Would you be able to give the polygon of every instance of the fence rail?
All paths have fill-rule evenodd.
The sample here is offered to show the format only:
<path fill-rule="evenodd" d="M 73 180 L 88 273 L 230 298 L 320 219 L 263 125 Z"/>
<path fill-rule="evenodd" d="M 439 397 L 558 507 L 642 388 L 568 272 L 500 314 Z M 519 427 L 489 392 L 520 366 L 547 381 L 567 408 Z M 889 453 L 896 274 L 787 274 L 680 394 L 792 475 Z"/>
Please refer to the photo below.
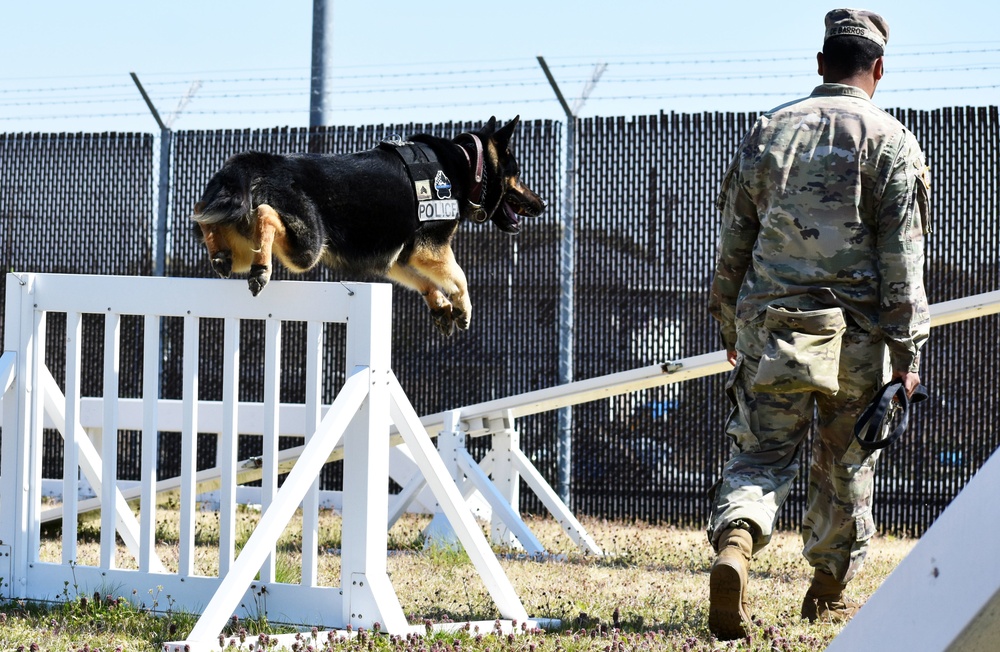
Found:
<path fill-rule="evenodd" d="M 753 115 L 705 113 L 581 119 L 577 135 L 574 378 L 590 378 L 717 349 L 717 328 L 705 311 L 718 222 L 713 203 L 724 168 Z M 393 345 L 397 374 L 419 413 L 427 414 L 558 384 L 559 226 L 563 124 L 526 120 L 512 140 L 527 183 L 549 200 L 549 210 L 512 238 L 482 225 L 464 225 L 455 242 L 456 257 L 466 270 L 477 317 L 470 331 L 448 340 L 436 334 L 418 298 L 401 290 L 393 295 Z M 0 134 L 0 255 L 4 268 L 46 272 L 151 275 L 155 221 L 154 137 L 144 134 Z M 718 376 L 581 405 L 573 411 L 572 506 L 577 513 L 701 526 L 707 509 L 705 491 L 728 453 L 722 426 L 728 407 Z M 910 444 L 882 457 L 874 516 L 885 531 L 920 534 L 999 445 L 993 402 L 979 361 L 1000 358 L 1000 319 L 995 316 L 938 327 L 925 351 L 922 376 L 932 393 L 912 424 Z M 934 180 L 926 275 L 931 301 L 945 301 L 1000 289 L 1000 123 L 996 107 L 895 111 L 925 147 Z M 171 145 L 166 274 L 207 278 L 212 272 L 187 216 L 210 175 L 229 155 L 250 148 L 279 152 L 306 150 L 311 140 L 325 153 L 368 148 L 387 135 L 426 131 L 447 137 L 476 126 L 470 123 L 174 133 Z M 548 412 L 519 420 L 522 448 L 549 481 L 557 478 L 556 417 Z M 281 401 L 301 401 L 307 375 L 300 362 L 308 335 L 302 323 L 283 326 Z M 179 400 L 183 387 L 183 318 L 162 320 L 161 397 Z M 268 337 L 262 324 L 248 323 L 239 336 L 246 358 L 239 400 L 261 402 L 266 384 L 261 343 Z M 143 323 L 125 314 L 120 325 L 123 340 L 119 388 L 122 398 L 138 398 L 143 377 L 141 357 L 134 354 L 143 337 Z M 209 344 L 221 338 L 221 321 L 203 324 L 202 358 L 221 361 L 200 379 L 198 393 L 203 400 L 219 400 L 223 392 L 222 353 Z M 118 441 L 119 478 L 139 480 L 140 437 L 125 430 Z M 104 350 L 99 315 L 82 314 L 81 347 L 86 355 Z M 804 506 L 807 485 L 799 478 L 778 525 L 794 527 Z M 51 433 L 45 467 L 47 477 L 62 469 L 62 443 Z M 84 396 L 100 395 L 105 371 L 95 367 L 80 377 Z M 211 468 L 216 458 L 214 437 L 198 440 L 198 469 Z M 323 365 L 344 358 L 344 336 L 329 332 Z M 331 463 L 320 476 L 323 488 L 339 489 L 343 466 Z M 242 436 L 238 445 L 241 459 L 259 454 L 259 438 Z M 54 317 L 45 332 L 50 343 L 66 337 L 66 322 Z M 323 400 L 330 401 L 345 379 L 336 373 L 324 381 Z M 65 386 L 65 361 L 46 360 L 59 387 Z M 180 450 L 180 434 L 163 431 L 164 450 Z M 543 506 L 525 491 L 521 508 L 540 512 Z M 309 280 L 341 280 L 328 269 L 307 274 Z M 280 448 L 299 446 L 302 438 L 282 437 Z M 160 476 L 177 475 L 166 454 Z M 279 268 L 274 278 L 290 278 Z"/>

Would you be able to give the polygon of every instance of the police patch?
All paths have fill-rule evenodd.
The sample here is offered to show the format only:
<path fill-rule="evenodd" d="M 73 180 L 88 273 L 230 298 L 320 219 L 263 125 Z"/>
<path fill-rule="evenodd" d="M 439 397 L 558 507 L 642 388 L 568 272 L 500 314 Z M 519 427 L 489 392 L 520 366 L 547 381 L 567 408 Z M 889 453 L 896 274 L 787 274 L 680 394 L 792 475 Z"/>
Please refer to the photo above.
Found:
<path fill-rule="evenodd" d="M 459 216 L 458 200 L 450 199 L 438 199 L 418 202 L 417 211 L 419 221 L 456 220 Z"/>

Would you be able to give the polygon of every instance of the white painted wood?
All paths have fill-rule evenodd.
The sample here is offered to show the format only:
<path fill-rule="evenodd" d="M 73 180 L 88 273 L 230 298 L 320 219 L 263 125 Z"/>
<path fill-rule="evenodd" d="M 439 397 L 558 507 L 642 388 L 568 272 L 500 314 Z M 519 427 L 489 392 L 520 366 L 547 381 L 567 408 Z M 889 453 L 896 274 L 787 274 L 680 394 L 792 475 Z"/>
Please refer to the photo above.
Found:
<path fill-rule="evenodd" d="M 1000 290 L 938 303 L 930 306 L 931 320 L 931 326 L 934 327 L 994 314 L 1000 313 Z"/>
<path fill-rule="evenodd" d="M 67 580 L 71 586 L 79 585 L 82 595 L 92 595 L 94 591 L 106 591 L 112 588 L 130 594 L 132 588 L 136 590 L 135 596 L 126 596 L 150 608 L 155 595 L 159 603 L 155 611 L 164 615 L 173 604 L 172 612 L 176 615 L 179 605 L 190 605 L 184 613 L 198 613 L 222 583 L 221 578 L 200 576 L 182 577 L 174 573 L 160 574 L 144 574 L 133 570 L 105 569 L 95 566 L 77 566 L 73 568 L 67 565 L 50 563 L 36 563 L 28 570 L 26 599 L 51 600 L 55 594 L 51 587 L 62 588 Z M 329 628 L 340 627 L 339 617 L 340 587 L 306 587 L 296 584 L 273 584 L 268 586 L 267 611 L 272 622 L 304 623 Z M 237 605 L 230 615 L 237 614 L 242 619 L 255 614 L 254 591 L 260 589 L 260 583 L 253 581 L 238 590 Z M 192 651 L 220 652 L 217 637 L 201 646 L 192 646 Z M 182 652 L 186 643 L 180 643 L 177 649 Z"/>
<path fill-rule="evenodd" d="M 24 488 L 27 494 L 26 519 L 28 526 L 26 538 L 29 554 L 29 564 L 39 560 L 40 536 L 40 507 L 42 474 L 43 438 L 40 429 L 34 429 L 35 434 L 27 449 L 29 455 L 26 478 L 28 483 Z M 38 378 L 41 371 L 45 369 L 44 360 L 46 345 L 46 313 L 35 312 L 33 329 L 35 342 L 31 368 L 32 378 Z M 43 423 L 44 399 L 36 392 L 32 392 L 29 406 L 31 411 L 31 421 L 34 425 Z"/>
<path fill-rule="evenodd" d="M 197 458 L 197 437 L 199 343 L 200 319 L 194 315 L 185 315 L 183 322 L 183 354 L 182 387 L 184 417 L 181 432 L 181 471 L 179 505 L 179 542 L 178 573 L 186 577 L 194 574 L 195 551 L 196 485 L 195 479 Z"/>
<path fill-rule="evenodd" d="M 142 399 L 144 410 L 141 450 L 140 490 L 141 494 L 139 562 L 139 570 L 147 573 L 152 570 L 156 543 L 156 489 L 158 437 L 157 421 L 160 379 L 160 337 L 161 319 L 155 315 L 146 315 L 144 319 L 143 365 L 143 394 Z M 68 523 L 70 514 L 76 510 L 76 504 L 71 509 L 67 503 L 64 514 Z M 67 442 L 73 439 L 72 435 L 77 429 L 69 425 L 66 438 Z"/>
<path fill-rule="evenodd" d="M 32 382 L 32 365 L 34 317 L 31 308 L 33 284 L 30 276 L 7 274 L 4 347 L 8 363 L 13 359 L 14 367 L 13 380 L 5 394 L 3 431 L 5 435 L 0 442 L 3 448 L 0 458 L 0 509 L 4 509 L 0 522 L 0 540 L 12 550 L 8 575 L 0 580 L 0 590 L 7 598 L 19 595 L 25 590 L 26 576 L 29 564 L 28 543 L 28 493 L 25 489 L 29 481 L 30 449 L 32 439 L 38 431 L 31 422 L 30 401 Z"/>
<path fill-rule="evenodd" d="M 300 281 L 270 281 L 267 291 L 255 297 L 247 292 L 245 280 L 42 274 L 23 274 L 22 277 L 37 285 L 35 296 L 36 310 L 67 312 L 107 312 L 138 315 L 155 314 L 178 317 L 225 318 L 266 320 L 272 313 L 287 321 L 304 321 L 345 322 L 353 283 L 315 283 Z M 99 284 L 99 294 L 95 290 L 95 284 Z"/>
<path fill-rule="evenodd" d="M 339 443 L 348 424 L 368 395 L 370 375 L 366 369 L 360 369 L 350 376 L 319 427 L 319 436 L 311 440 L 299 461 L 288 475 L 277 497 L 268 510 L 263 513 L 260 521 L 227 575 L 222 579 L 188 638 L 188 644 L 217 645 L 217 635 L 240 603 L 246 589 L 252 582 L 288 520 L 297 508 L 330 451 Z"/>
<path fill-rule="evenodd" d="M 77 555 L 77 542 L 78 524 L 77 505 L 79 466 L 79 445 L 76 440 L 77 425 L 79 421 L 80 403 L 80 372 L 81 358 L 82 316 L 78 311 L 66 315 L 65 420 L 67 426 L 64 432 L 63 497 L 62 560 L 65 565 L 75 562 Z"/>
<path fill-rule="evenodd" d="M 652 365 L 622 372 L 569 383 L 518 395 L 484 402 L 460 408 L 465 429 L 470 436 L 489 435 L 488 420 L 509 413 L 512 419 L 591 401 L 607 398 L 620 394 L 683 381 L 724 372 L 731 368 L 727 361 L 724 350 L 712 353 L 696 356 L 681 361 Z M 426 430 L 432 433 L 440 431 L 444 425 L 446 411 L 422 417 L 420 421 Z"/>
<path fill-rule="evenodd" d="M 367 368 L 370 375 L 368 398 L 345 430 L 343 444 L 345 460 L 343 486 L 352 492 L 351 500 L 345 500 L 342 516 L 342 541 L 352 543 L 341 547 L 341 581 L 345 599 L 342 605 L 344 622 L 370 630 L 376 621 L 388 632 L 399 631 L 407 626 L 404 614 L 386 571 L 387 533 L 384 522 L 388 512 L 389 384 L 391 357 L 391 295 L 389 286 L 372 285 L 358 288 L 349 318 L 346 347 L 346 368 L 356 370 Z"/>
<path fill-rule="evenodd" d="M 512 451 L 520 448 L 520 437 L 514 426 L 514 420 L 508 413 L 504 418 L 491 420 L 492 440 L 492 450 L 488 458 L 493 484 L 513 514 L 502 517 L 494 507 L 491 520 L 491 539 L 495 545 L 516 546 L 521 537 L 515 535 L 513 529 L 514 521 L 524 524 L 519 514 L 519 491 L 520 477 L 513 463 Z"/>
<path fill-rule="evenodd" d="M 431 487 L 438 502 L 442 507 L 503 617 L 523 621 L 527 619 L 527 613 L 493 552 L 472 516 L 453 482 L 448 481 L 450 475 L 394 375 L 390 380 L 391 408 L 393 421 L 402 434 L 410 451 Z"/>
<path fill-rule="evenodd" d="M 321 322 L 311 321 L 307 323 L 306 342 L 305 415 L 306 445 L 314 438 L 321 419 L 323 380 L 324 326 Z M 302 584 L 315 587 L 318 583 L 318 556 L 320 491 L 318 475 L 303 500 L 302 513 Z"/>
<path fill-rule="evenodd" d="M 120 315 L 116 313 L 108 313 L 105 317 L 103 398 L 103 411 L 101 451 L 102 476 L 103 482 L 100 493 L 102 505 L 111 506 L 116 503 L 117 485 L 118 404 L 119 388 L 120 345 Z M 117 515 L 114 509 L 102 509 L 101 520 L 100 555 L 100 565 L 104 568 L 115 568 L 116 532 Z"/>
<path fill-rule="evenodd" d="M 586 552 L 600 556 L 603 552 L 596 542 L 588 533 L 569 508 L 559 497 L 537 469 L 519 449 L 514 449 L 512 453 L 515 467 L 542 503 L 577 545 Z"/>
<path fill-rule="evenodd" d="M 387 530 L 392 528 L 401 516 L 407 512 L 414 499 L 428 485 L 422 474 L 417 474 L 405 484 L 400 492 L 390 500 L 390 508 L 387 523 Z"/>
<path fill-rule="evenodd" d="M 240 425 L 239 414 L 240 342 L 240 325 L 238 320 L 228 319 L 224 320 L 223 372 L 223 429 L 220 437 L 217 458 L 220 474 L 220 483 L 219 525 L 220 529 L 219 574 L 221 578 L 227 575 L 231 567 L 235 556 L 236 530 L 236 494 L 238 437 Z M 199 485 L 198 493 L 202 493 Z"/>
<path fill-rule="evenodd" d="M 458 457 L 461 451 L 466 451 L 466 438 L 460 428 L 461 410 L 452 410 L 445 414 L 443 427 L 437 434 L 436 449 L 452 481 L 456 483 L 463 498 L 467 495 L 463 488 L 465 477 L 458 464 Z M 422 532 L 425 542 L 425 547 L 451 548 L 458 549 L 459 539 L 440 501 L 436 501 L 432 519 Z M 472 485 L 467 485 L 469 492 L 473 489 Z"/>
<path fill-rule="evenodd" d="M 79 465 L 84 477 L 98 496 L 91 500 L 78 502 L 78 511 L 82 512 L 100 508 L 103 492 L 103 466 L 101 457 L 91 440 L 82 427 L 77 426 L 73 435 L 77 443 L 79 455 Z M 61 433 L 66 433 L 67 429 L 64 412 L 65 398 L 47 368 L 42 367 L 36 389 L 44 398 L 44 409 L 49 423 Z M 135 559 L 140 559 L 140 525 L 126 502 L 124 494 L 115 488 L 114 499 L 117 531 Z M 151 551 L 151 571 L 163 573 L 164 569 L 156 555 L 155 551 Z M 141 494 L 137 486 L 130 497 L 136 497 Z M 50 521 L 43 515 L 42 522 Z"/>
<path fill-rule="evenodd" d="M 0 396 L 6 393 L 11 387 L 15 379 L 17 356 L 14 351 L 4 351 L 0 357 Z"/>
<path fill-rule="evenodd" d="M 491 534 L 495 535 L 497 530 L 502 534 L 510 533 L 510 538 L 493 536 L 494 541 L 498 538 L 506 545 L 519 544 L 529 555 L 541 555 L 545 553 L 545 548 L 526 525 L 516 510 L 508 501 L 507 496 L 503 495 L 495 484 L 485 475 L 466 449 L 462 449 L 459 453 L 458 462 L 459 466 L 479 492 L 484 496 L 492 509 L 493 519 Z"/>
<path fill-rule="evenodd" d="M 278 445 L 280 426 L 279 416 L 281 365 L 281 320 L 269 317 L 265 322 L 264 344 L 265 348 L 264 373 L 264 416 L 261 459 L 263 463 L 261 489 L 261 508 L 266 511 L 272 503 L 277 492 L 278 468 Z M 266 584 L 275 581 L 276 550 L 276 537 L 260 570 L 260 580 Z"/>
<path fill-rule="evenodd" d="M 505 618 L 527 619 L 524 609 L 471 514 L 463 493 L 492 496 L 493 502 L 510 510 L 510 493 L 484 481 L 488 472 L 510 479 L 519 474 L 580 545 L 600 555 L 600 551 L 516 445 L 500 443 L 483 464 L 474 465 L 464 448 L 454 451 L 455 475 L 465 489 L 459 491 L 427 436 L 428 425 L 434 435 L 445 414 L 418 418 L 391 372 L 386 334 L 391 316 L 355 315 L 352 306 L 390 290 L 360 285 L 275 282 L 265 297 L 250 298 L 243 283 L 196 279 L 108 279 L 97 294 L 93 278 L 56 275 L 9 275 L 5 347 L 13 353 L 0 358 L 0 379 L 5 389 L 3 432 L 25 433 L 22 441 L 5 439 L 0 480 L 0 537 L 19 552 L 11 562 L 10 579 L 0 586 L 5 595 L 58 594 L 68 565 L 37 563 L 37 550 L 40 436 L 42 425 L 62 421 L 61 430 L 80 440 L 80 468 L 115 516 L 109 531 L 118 530 L 138 558 L 146 540 L 115 482 L 101 483 L 110 455 L 120 429 L 157 428 L 190 433 L 192 446 L 197 432 L 250 431 L 259 423 L 261 432 L 316 434 L 302 447 L 273 454 L 273 473 L 292 471 L 264 514 L 261 526 L 223 578 L 204 578 L 182 573 L 161 575 L 103 567 L 78 569 L 85 581 L 121 582 L 132 586 L 151 581 L 166 586 L 191 605 L 214 594 L 211 618 L 198 621 L 208 649 L 215 649 L 217 632 L 233 612 L 232 602 L 247 600 L 254 576 L 293 512 L 313 489 L 319 469 L 327 459 L 357 454 L 365 493 L 361 500 L 344 499 L 355 510 L 345 521 L 345 540 L 360 542 L 356 549 L 346 550 L 344 575 L 339 589 L 308 586 L 308 566 L 304 567 L 305 587 L 270 583 L 267 591 L 299 615 L 313 608 L 328 622 L 333 611 L 335 625 L 369 623 L 374 617 L 390 627 L 404 618 L 385 570 L 385 522 L 378 513 L 391 517 L 386 494 L 388 446 L 406 440 L 419 471 L 448 516 Z M 257 405 L 234 405 L 238 390 L 223 390 L 229 400 L 202 403 L 187 397 L 197 396 L 197 350 L 192 378 L 184 377 L 184 401 L 160 401 L 144 388 L 143 399 L 117 399 L 117 379 L 110 400 L 86 396 L 79 399 L 79 423 L 65 423 L 68 399 L 63 396 L 40 360 L 37 332 L 44 334 L 44 311 L 152 315 L 177 315 L 185 318 L 185 340 L 197 341 L 198 318 L 362 322 L 364 334 L 349 336 L 350 367 L 364 368 L 367 381 L 353 390 L 357 403 L 344 415 L 312 403 L 302 406 L 281 405 L 275 396 Z M 519 416 L 728 370 L 722 351 L 673 363 L 647 367 L 451 411 L 455 436 L 480 436 L 498 432 L 497 419 L 511 423 Z M 1000 292 L 931 308 L 934 326 L 1000 310 Z M 195 473 L 190 449 L 184 457 L 190 476 L 156 483 L 156 488 L 176 487 L 193 502 L 196 489 L 221 483 L 222 470 Z M 263 474 L 252 461 L 235 462 L 230 474 L 241 480 Z M 98 455 L 82 432 L 85 427 L 104 432 L 103 455 Z M 338 450 L 334 425 L 349 433 L 350 444 Z M 503 514 L 503 522 L 521 523 L 516 509 Z M 395 418 L 399 432 L 390 437 L 386 414 Z M 149 555 L 150 570 L 163 569 L 153 554 Z M 312 428 L 317 414 L 324 415 L 317 430 Z M 410 473 L 406 487 L 420 485 Z M 185 350 L 185 375 L 192 354 Z M 344 407 L 341 393 L 334 407 Z M 117 360 L 104 361 L 117 370 Z M 368 412 L 354 420 L 357 409 Z"/>

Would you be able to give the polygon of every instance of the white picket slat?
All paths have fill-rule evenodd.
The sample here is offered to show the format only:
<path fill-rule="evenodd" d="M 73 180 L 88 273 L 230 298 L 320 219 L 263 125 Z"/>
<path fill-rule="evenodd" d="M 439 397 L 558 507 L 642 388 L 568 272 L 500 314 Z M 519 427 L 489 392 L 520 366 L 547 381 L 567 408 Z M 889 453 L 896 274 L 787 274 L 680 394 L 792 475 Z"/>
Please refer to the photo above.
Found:
<path fill-rule="evenodd" d="M 115 505 L 117 485 L 118 406 L 120 354 L 120 330 L 121 316 L 116 313 L 109 313 L 105 316 L 103 400 L 103 416 L 101 446 L 102 480 L 101 494 L 102 505 L 109 506 Z M 101 520 L 100 564 L 104 568 L 115 568 L 116 531 L 117 517 L 116 511 L 110 508 L 102 509 Z"/>
<path fill-rule="evenodd" d="M 79 312 L 67 313 L 66 336 L 65 416 L 66 429 L 67 433 L 64 438 L 63 497 L 62 559 L 65 565 L 75 562 L 77 555 L 77 542 L 78 520 L 77 516 L 79 461 L 79 445 L 76 439 L 76 425 L 79 421 L 80 405 L 80 380 L 82 316 Z"/>
<path fill-rule="evenodd" d="M 223 371 L 223 421 L 217 459 L 221 479 L 220 492 L 219 524 L 220 532 L 219 567 L 219 576 L 225 576 L 231 568 L 235 554 L 236 532 L 236 495 L 237 474 L 236 470 L 239 422 L 240 325 L 238 320 L 226 319 L 224 323 Z"/>
<path fill-rule="evenodd" d="M 160 376 L 160 333 L 161 319 L 156 315 L 145 315 L 144 322 L 143 364 L 143 413 L 140 481 L 141 486 L 140 543 L 139 570 L 150 573 L 155 556 L 156 534 L 156 493 L 158 434 L 158 407 Z"/>
<path fill-rule="evenodd" d="M 281 363 L 281 321 L 272 318 L 265 321 L 264 415 L 262 452 L 261 459 L 263 464 L 261 509 L 266 512 L 271 505 L 278 490 L 278 459 L 280 423 L 279 418 Z M 260 570 L 260 578 L 262 582 L 271 582 L 275 581 L 276 563 L 276 538 Z"/>
<path fill-rule="evenodd" d="M 183 324 L 183 358 L 182 387 L 184 410 L 184 420 L 181 432 L 181 473 L 180 496 L 179 551 L 178 572 L 183 576 L 190 576 L 194 574 L 195 549 L 195 540 L 197 444 L 198 434 L 197 424 L 198 396 L 199 318 L 192 315 L 186 315 Z"/>

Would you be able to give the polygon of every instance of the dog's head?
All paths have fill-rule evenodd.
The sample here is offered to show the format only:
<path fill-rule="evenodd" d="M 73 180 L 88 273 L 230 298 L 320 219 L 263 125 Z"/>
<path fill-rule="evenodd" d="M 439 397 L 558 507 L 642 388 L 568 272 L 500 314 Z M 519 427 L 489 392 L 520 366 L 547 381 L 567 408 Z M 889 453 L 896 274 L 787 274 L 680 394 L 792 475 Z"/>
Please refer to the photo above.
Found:
<path fill-rule="evenodd" d="M 475 134 L 482 143 L 483 171 L 483 185 L 481 205 L 483 213 L 501 230 L 511 233 L 517 233 L 520 229 L 520 216 L 532 217 L 539 216 L 546 206 L 539 196 L 520 181 L 520 166 L 510 148 L 510 142 L 519 119 L 519 115 L 498 130 L 496 118 L 492 117 L 486 125 Z"/>

